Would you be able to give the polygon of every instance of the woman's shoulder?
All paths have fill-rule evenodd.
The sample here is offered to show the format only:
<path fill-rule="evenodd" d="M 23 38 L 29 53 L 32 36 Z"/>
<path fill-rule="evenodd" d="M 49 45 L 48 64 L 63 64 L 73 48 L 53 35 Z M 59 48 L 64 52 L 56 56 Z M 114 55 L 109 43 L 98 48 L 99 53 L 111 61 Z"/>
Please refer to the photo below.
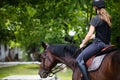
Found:
<path fill-rule="evenodd" d="M 101 21 L 98 15 L 97 15 L 93 17 L 90 22 L 90 25 L 92 25 L 96 27 Z"/>
<path fill-rule="evenodd" d="M 91 20 L 91 21 L 99 23 L 101 20 L 99 16 L 100 15 L 95 15 Z"/>
<path fill-rule="evenodd" d="M 99 18 L 100 20 L 99 16 L 100 15 L 95 15 L 92 19 L 98 20 Z"/>

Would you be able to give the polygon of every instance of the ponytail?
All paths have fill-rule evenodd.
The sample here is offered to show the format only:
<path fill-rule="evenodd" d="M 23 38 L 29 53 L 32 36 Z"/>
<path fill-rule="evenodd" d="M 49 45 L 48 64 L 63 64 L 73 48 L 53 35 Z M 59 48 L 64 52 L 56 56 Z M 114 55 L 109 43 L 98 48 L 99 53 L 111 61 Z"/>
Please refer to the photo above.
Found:
<path fill-rule="evenodd" d="M 97 9 L 97 13 L 98 12 L 100 18 L 108 23 L 109 27 L 110 26 L 112 25 L 111 21 L 111 17 L 107 11 L 103 8 L 99 9 Z"/>

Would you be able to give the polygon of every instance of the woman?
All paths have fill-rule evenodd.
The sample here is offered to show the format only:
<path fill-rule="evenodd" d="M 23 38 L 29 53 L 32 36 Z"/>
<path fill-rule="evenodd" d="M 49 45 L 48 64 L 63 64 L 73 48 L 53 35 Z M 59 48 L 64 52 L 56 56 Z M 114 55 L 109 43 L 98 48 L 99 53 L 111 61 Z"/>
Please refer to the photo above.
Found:
<path fill-rule="evenodd" d="M 105 4 L 103 0 L 93 0 L 92 5 L 93 3 L 93 7 L 96 12 L 97 13 L 95 17 L 91 19 L 90 23 L 90 27 L 88 32 L 86 36 L 85 37 L 85 38 L 80 45 L 80 49 L 81 48 L 92 38 L 90 37 L 93 37 L 95 31 L 95 39 L 88 47 L 83 50 L 77 58 L 76 60 L 82 73 L 85 80 L 90 80 L 90 79 L 88 75 L 87 68 L 86 70 L 85 62 L 99 51 L 103 49 L 105 47 L 110 44 L 110 34 L 111 18 L 110 16 L 105 9 Z"/>

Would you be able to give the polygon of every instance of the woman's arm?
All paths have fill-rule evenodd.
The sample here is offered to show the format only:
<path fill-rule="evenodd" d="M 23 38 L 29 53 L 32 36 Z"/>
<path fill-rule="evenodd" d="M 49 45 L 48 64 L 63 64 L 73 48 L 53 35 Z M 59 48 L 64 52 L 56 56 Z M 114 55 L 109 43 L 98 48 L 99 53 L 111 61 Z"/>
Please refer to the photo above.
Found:
<path fill-rule="evenodd" d="M 80 45 L 80 48 L 82 48 L 91 38 L 94 34 L 95 29 L 96 28 L 92 25 L 91 24 L 88 32 L 86 36 L 85 37 L 85 38 Z"/>
<path fill-rule="evenodd" d="M 95 34 L 93 34 L 90 39 L 95 39 Z"/>

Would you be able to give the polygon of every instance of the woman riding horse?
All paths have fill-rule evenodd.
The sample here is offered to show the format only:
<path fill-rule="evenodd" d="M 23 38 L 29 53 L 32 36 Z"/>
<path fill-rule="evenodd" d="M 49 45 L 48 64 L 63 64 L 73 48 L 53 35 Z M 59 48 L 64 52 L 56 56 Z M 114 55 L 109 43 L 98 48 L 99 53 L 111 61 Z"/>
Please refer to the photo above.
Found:
<path fill-rule="evenodd" d="M 80 70 L 82 73 L 85 80 L 90 80 L 86 67 L 85 62 L 99 51 L 101 50 L 110 44 L 110 27 L 112 23 L 111 22 L 111 18 L 107 11 L 105 9 L 105 5 L 104 0 L 93 0 L 92 4 L 94 9 L 96 12 L 97 13 L 95 17 L 91 19 L 90 23 L 90 27 L 88 32 L 86 36 L 85 37 L 85 38 L 80 45 L 80 48 L 82 48 L 91 38 L 94 34 L 95 31 L 95 40 L 85 49 L 80 54 L 77 58 L 78 59 L 76 59 L 79 66 Z"/>

